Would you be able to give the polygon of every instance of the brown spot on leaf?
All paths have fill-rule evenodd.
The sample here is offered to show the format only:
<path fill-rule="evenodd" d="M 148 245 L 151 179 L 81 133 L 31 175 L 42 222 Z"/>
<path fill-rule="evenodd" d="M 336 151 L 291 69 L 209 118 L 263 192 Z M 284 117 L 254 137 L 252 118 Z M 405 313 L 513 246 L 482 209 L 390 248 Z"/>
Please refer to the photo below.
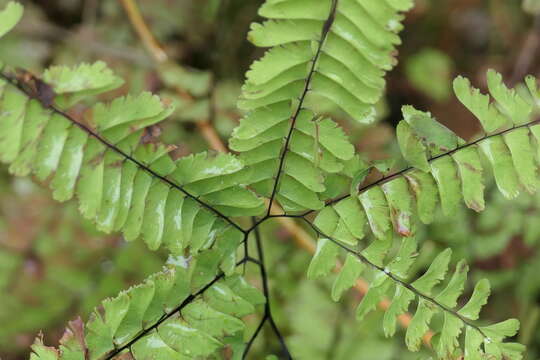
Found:
<path fill-rule="evenodd" d="M 481 169 L 477 168 L 471 164 L 467 162 L 463 162 L 462 165 L 466 168 L 472 172 L 477 173 L 481 173 Z"/>
<path fill-rule="evenodd" d="M 52 87 L 26 70 L 20 69 L 16 69 L 15 79 L 18 83 L 21 88 L 31 97 L 38 100 L 45 107 L 50 107 L 54 104 L 54 99 L 56 95 Z"/>
<path fill-rule="evenodd" d="M 122 166 L 124 162 L 124 160 L 122 159 L 120 160 L 118 160 L 109 164 L 109 167 L 114 168 L 118 168 L 122 167 Z"/>
<path fill-rule="evenodd" d="M 140 142 L 143 144 L 154 144 L 158 142 L 158 139 L 161 134 L 162 130 L 161 129 L 158 125 L 152 125 L 152 126 L 145 128 L 142 136 L 141 137 Z"/>
<path fill-rule="evenodd" d="M 104 152 L 102 152 L 100 153 L 90 160 L 89 164 L 94 167 L 98 166 L 103 160 L 104 156 Z"/>

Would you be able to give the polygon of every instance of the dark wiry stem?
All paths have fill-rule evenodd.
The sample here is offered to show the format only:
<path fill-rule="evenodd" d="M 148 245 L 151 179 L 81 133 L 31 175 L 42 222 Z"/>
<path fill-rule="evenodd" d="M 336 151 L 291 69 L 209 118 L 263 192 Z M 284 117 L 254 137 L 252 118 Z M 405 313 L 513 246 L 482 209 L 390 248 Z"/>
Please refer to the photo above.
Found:
<path fill-rule="evenodd" d="M 339 0 L 333 0 L 332 3 L 330 13 L 322 28 L 317 50 L 312 60 L 312 64 L 306 79 L 303 91 L 299 98 L 299 102 L 295 111 L 291 118 L 291 123 L 279 161 L 279 166 L 271 195 L 266 217 L 270 216 L 274 199 L 278 191 L 281 177 L 285 163 L 286 158 L 295 128 L 296 122 L 303 108 L 303 104 L 310 89 L 311 82 L 316 70 L 316 65 L 321 54 L 324 43 L 334 21 L 337 8 L 337 4 Z"/>
<path fill-rule="evenodd" d="M 255 331 L 252 335 L 249 340 L 246 344 L 243 355 L 242 359 L 246 359 L 249 352 L 254 342 L 257 338 L 261 331 L 265 323 L 268 319 L 268 315 L 264 314 Z"/>
<path fill-rule="evenodd" d="M 243 359 L 246 359 L 253 343 L 256 339 L 266 321 L 268 321 L 270 324 L 281 345 L 283 353 L 286 359 L 292 359 L 284 338 L 279 329 L 272 315 L 270 303 L 270 292 L 268 284 L 268 278 L 264 258 L 264 254 L 260 232 L 255 219 L 253 218 L 254 229 L 256 245 L 260 264 L 259 266 L 262 280 L 263 289 L 263 293 L 266 299 L 265 307 L 263 317 L 256 330 L 248 342 L 243 354 Z"/>

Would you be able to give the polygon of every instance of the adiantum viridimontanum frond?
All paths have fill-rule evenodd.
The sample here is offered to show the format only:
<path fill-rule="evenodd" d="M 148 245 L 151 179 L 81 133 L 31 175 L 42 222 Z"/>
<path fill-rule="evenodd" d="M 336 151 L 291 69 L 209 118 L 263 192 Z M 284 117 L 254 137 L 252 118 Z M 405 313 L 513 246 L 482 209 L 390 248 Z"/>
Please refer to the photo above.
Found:
<path fill-rule="evenodd" d="M 417 351 L 430 327 L 436 332 L 430 343 L 440 359 L 453 359 L 462 355 L 467 359 L 521 359 L 522 345 L 503 341 L 518 332 L 518 320 L 508 320 L 491 326 L 477 323 L 482 306 L 486 304 L 491 289 L 487 280 L 478 281 L 467 301 L 459 301 L 467 288 L 467 265 L 462 261 L 451 267 L 451 250 L 441 252 L 422 275 L 411 281 L 409 272 L 417 256 L 416 230 L 419 222 L 432 223 L 440 201 L 443 214 L 450 217 L 462 203 L 476 211 L 484 210 L 484 164 L 490 165 L 500 192 L 510 200 L 523 191 L 537 191 L 540 129 L 537 118 L 540 96 L 536 79 L 530 77 L 516 90 L 505 87 L 499 74 L 490 70 L 487 75 L 490 97 L 471 87 L 469 80 L 458 76 L 453 85 L 457 98 L 478 118 L 486 134 L 468 143 L 425 112 L 406 105 L 395 136 L 408 167 L 368 185 L 361 185 L 372 168 L 360 158 L 342 128 L 328 116 L 320 113 L 321 104 L 330 104 L 358 123 L 370 124 L 375 119 L 375 105 L 384 93 L 386 71 L 392 70 L 404 12 L 412 7 L 413 0 L 266 0 L 258 13 L 268 20 L 252 25 L 248 40 L 268 51 L 250 66 L 238 105 L 246 113 L 228 143 L 239 155 L 199 153 L 177 159 L 173 154 L 174 147 L 159 143 L 157 125 L 174 111 L 170 104 L 149 93 L 119 97 L 108 103 L 96 102 L 96 96 L 117 88 L 123 83 L 102 61 L 73 67 L 52 66 L 39 78 L 0 64 L 0 158 L 15 176 L 33 176 L 50 187 L 57 201 L 78 200 L 80 212 L 104 232 L 122 232 L 128 242 L 141 237 L 151 251 L 164 247 L 171 253 L 167 267 L 143 283 L 104 301 L 84 324 L 81 320 L 71 322 L 57 349 L 45 346 L 39 337 L 33 347 L 32 359 L 174 359 L 212 358 L 227 345 L 240 357 L 244 345 L 242 318 L 268 300 L 240 276 L 236 267 L 250 261 L 264 267 L 263 262 L 247 257 L 237 259 L 237 249 L 261 223 L 273 216 L 294 216 L 304 220 L 318 236 L 317 249 L 308 270 L 309 279 L 329 275 L 339 258 L 345 261 L 333 285 L 331 296 L 337 302 L 362 274 L 372 271 L 370 287 L 356 310 L 359 321 L 388 295 L 394 299 L 384 315 L 383 328 L 387 337 L 396 334 L 396 318 L 417 304 L 404 339 L 409 350 Z M 6 33 L 22 18 L 22 6 L 12 2 L 0 14 L 0 37 Z M 253 217 L 253 227 L 244 229 L 236 217 Z M 78 115 L 69 110 L 78 103 L 87 109 Z M 273 203 L 281 206 L 286 213 L 276 215 L 272 212 Z M 434 317 L 441 317 L 440 328 L 433 329 Z"/>
<path fill-rule="evenodd" d="M 322 208 L 325 200 L 332 196 L 336 181 L 331 181 L 354 161 L 354 148 L 334 121 L 317 113 L 321 102 L 332 103 L 360 123 L 371 123 L 375 117 L 375 104 L 382 96 L 385 84 L 384 74 L 396 64 L 393 54 L 401 38 L 396 34 L 402 29 L 400 12 L 410 8 L 413 1 L 329 0 L 302 0 L 276 1 L 268 0 L 260 7 L 259 14 L 268 20 L 260 24 L 254 23 L 247 38 L 257 46 L 270 48 L 261 59 L 254 62 L 247 73 L 238 107 L 248 112 L 230 138 L 230 146 L 253 171 L 252 185 L 259 193 L 276 201 L 289 213 Z"/>
<path fill-rule="evenodd" d="M 481 137 L 468 143 L 435 120 L 430 113 L 420 111 L 408 106 L 403 107 L 403 120 L 397 125 L 397 139 L 403 156 L 411 167 L 384 177 L 373 184 L 354 189 L 350 194 L 330 202 L 318 214 L 311 226 L 319 235 L 318 248 L 309 271 L 312 277 L 326 275 L 333 267 L 336 259 L 344 250 L 347 254 L 345 264 L 334 285 L 333 296 L 336 301 L 344 291 L 352 286 L 366 265 L 378 273 L 358 309 L 360 319 L 368 311 L 374 309 L 380 299 L 391 293 L 391 287 L 395 286 L 394 300 L 385 317 L 384 327 L 387 336 L 395 333 L 395 317 L 408 310 L 411 301 L 418 298 L 418 309 L 407 331 L 407 345 L 412 350 L 418 350 L 421 338 L 427 331 L 432 315 L 442 312 L 444 320 L 441 332 L 436 339 L 436 350 L 441 358 L 453 358 L 462 327 L 466 329 L 464 351 L 465 359 L 478 359 L 484 353 L 500 358 L 520 359 L 520 344 L 503 343 L 502 338 L 514 336 L 519 326 L 517 319 L 486 327 L 474 325 L 481 306 L 486 303 L 490 285 L 484 280 L 478 283 L 468 304 L 460 309 L 455 309 L 457 299 L 463 291 L 466 265 L 460 262 L 445 289 L 432 297 L 433 287 L 444 279 L 449 262 L 450 251 L 443 252 L 432 264 L 425 274 L 414 282 L 406 282 L 406 272 L 416 248 L 413 240 L 418 219 L 427 225 L 432 221 L 439 202 L 444 215 L 451 217 L 462 203 L 477 212 L 485 209 L 484 190 L 484 163 L 490 163 L 498 189 L 506 198 L 513 199 L 522 191 L 533 193 L 537 190 L 538 151 L 540 147 L 540 122 L 535 116 L 539 114 L 537 80 L 529 76 L 518 90 L 506 88 L 499 73 L 491 70 L 487 74 L 489 90 L 495 102 L 472 87 L 467 79 L 459 77 L 453 82 L 457 97 L 480 121 L 485 132 Z M 384 259 L 392 248 L 395 234 L 403 237 L 401 250 L 389 264 Z M 359 242 L 367 235 L 368 227 L 375 238 L 372 243 L 362 247 Z"/>

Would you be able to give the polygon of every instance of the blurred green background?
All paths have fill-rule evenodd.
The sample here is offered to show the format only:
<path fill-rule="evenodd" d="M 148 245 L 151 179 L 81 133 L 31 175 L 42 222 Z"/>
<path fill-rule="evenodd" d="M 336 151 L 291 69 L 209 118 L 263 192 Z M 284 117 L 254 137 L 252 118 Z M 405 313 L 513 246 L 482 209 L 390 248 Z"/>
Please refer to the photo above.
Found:
<path fill-rule="evenodd" d="M 151 90 L 177 103 L 177 111 L 164 125 L 163 140 L 177 145 L 180 155 L 201 151 L 209 147 L 204 131 L 209 119 L 224 143 L 240 117 L 234 106 L 246 68 L 262 53 L 244 41 L 250 22 L 258 19 L 256 11 L 262 0 L 138 0 L 145 19 L 173 62 L 181 67 L 158 69 L 134 32 L 119 1 L 113 0 L 22 0 L 26 8 L 25 18 L 15 31 L 0 41 L 0 60 L 38 73 L 51 64 L 73 64 L 101 59 L 127 80 L 122 93 Z M 120 236 L 105 236 L 78 216 L 75 203 L 61 204 L 52 201 L 48 192 L 28 179 L 14 179 L 0 166 L 0 360 L 28 359 L 29 345 L 41 330 L 47 343 L 56 344 L 67 321 L 79 315 L 85 317 L 103 298 L 113 295 L 159 270 L 166 260 L 166 254 L 147 251 L 141 242 L 125 243 Z M 443 123 L 467 140 L 473 138 L 479 129 L 477 123 L 451 94 L 451 79 L 458 74 L 466 75 L 479 87 L 485 89 L 485 69 L 494 68 L 515 84 L 527 73 L 540 76 L 539 46 L 540 40 L 539 0 L 417 0 L 415 9 L 407 14 L 397 68 L 389 74 L 387 95 L 379 105 L 379 121 L 369 127 L 354 126 L 333 109 L 324 109 L 347 129 L 353 141 L 366 159 L 386 159 L 398 154 L 392 129 L 401 118 L 401 105 L 408 104 L 430 111 Z M 540 252 L 540 197 L 525 196 L 511 203 L 503 199 L 490 183 L 486 194 L 491 204 L 482 215 L 464 209 L 452 218 L 439 217 L 435 224 L 419 229 L 421 257 L 414 272 L 419 273 L 442 248 L 452 246 L 456 259 L 467 258 L 473 279 L 487 277 L 493 284 L 492 299 L 483 313 L 485 321 L 516 317 L 522 321 L 522 330 L 517 340 L 528 345 L 527 360 L 540 359 Z M 339 305 L 330 300 L 331 281 L 308 282 L 304 275 L 311 255 L 295 245 L 290 233 L 277 222 L 265 224 L 263 235 L 267 253 L 274 312 L 295 359 L 363 360 L 426 359 L 430 352 L 411 354 L 404 350 L 402 334 L 386 340 L 382 333 L 381 312 L 373 314 L 361 323 L 355 323 L 353 313 L 361 295 L 353 292 Z M 280 349 L 273 334 L 268 330 L 255 343 L 252 358 L 259 359 L 270 349 Z M 257 325 L 256 316 L 246 320 L 252 327 Z M 250 269 L 254 283 L 258 282 L 256 269 Z"/>

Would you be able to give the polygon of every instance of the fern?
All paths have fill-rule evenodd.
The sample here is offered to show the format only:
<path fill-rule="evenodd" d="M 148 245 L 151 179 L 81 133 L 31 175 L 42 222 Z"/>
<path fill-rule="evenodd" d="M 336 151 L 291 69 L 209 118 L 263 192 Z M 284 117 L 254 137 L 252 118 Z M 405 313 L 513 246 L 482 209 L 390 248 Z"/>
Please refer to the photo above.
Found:
<path fill-rule="evenodd" d="M 211 356 L 224 346 L 224 342 L 233 343 L 238 341 L 237 335 L 243 331 L 244 324 L 240 318 L 254 312 L 254 306 L 265 302 L 263 295 L 237 275 L 226 278 L 223 273 L 215 277 L 215 266 L 203 261 L 190 264 L 184 260 L 172 258 L 168 267 L 161 272 L 153 275 L 143 283 L 121 293 L 117 297 L 105 300 L 100 307 L 95 310 L 86 325 L 79 319 L 71 322 L 60 342 L 59 350 L 45 346 L 39 338 L 33 346 L 31 360 L 76 359 L 110 359 L 129 352 L 134 358 L 171 359 L 185 359 Z"/>
<path fill-rule="evenodd" d="M 538 94 L 536 79 L 530 78 L 526 80 L 530 90 L 522 96 L 502 84 L 500 75 L 491 70 L 487 74 L 491 92 L 502 110 L 489 102 L 489 97 L 471 88 L 467 79 L 457 78 L 454 83 L 457 96 L 482 122 L 486 135 L 472 142 L 468 143 L 434 120 L 429 113 L 425 113 L 408 106 L 403 108 L 404 120 L 397 126 L 397 138 L 405 159 L 410 163 L 411 167 L 384 177 L 373 184 L 353 189 L 352 193 L 330 202 L 318 215 L 314 222 L 321 230 L 345 243 L 354 245 L 365 236 L 364 226 L 366 219 L 375 237 L 384 241 L 392 230 L 403 236 L 412 236 L 415 225 L 413 214 L 417 213 L 420 220 L 426 224 L 431 223 L 439 198 L 444 215 L 450 216 L 456 212 L 461 200 L 470 208 L 481 212 L 485 207 L 482 153 L 491 165 L 498 188 L 505 197 L 513 199 L 523 190 L 533 194 L 537 187 L 537 165 L 533 141 L 540 142 L 540 124 L 531 117 L 536 110 Z"/>
<path fill-rule="evenodd" d="M 172 107 L 149 93 L 119 97 L 108 103 L 94 103 L 96 96 L 117 88 L 123 83 L 101 62 L 73 67 L 51 67 L 40 79 L 2 68 L 0 84 L 0 161 L 10 164 L 10 172 L 18 176 L 34 175 L 38 181 L 48 184 L 56 200 L 66 201 L 76 196 L 82 216 L 93 220 L 103 232 L 121 231 L 128 242 L 141 237 L 151 251 L 164 246 L 171 254 L 169 268 L 113 299 L 105 300 L 84 326 L 81 321 L 72 322 L 57 351 L 36 340 L 32 359 L 108 359 L 118 356 L 145 359 L 220 358 L 219 351 L 227 344 L 244 357 L 267 319 L 287 350 L 271 314 L 259 225 L 273 217 L 300 217 L 318 236 L 317 250 L 308 269 L 308 278 L 326 277 L 336 266 L 336 260 L 344 255 L 345 262 L 333 285 L 331 297 L 337 302 L 367 268 L 373 271 L 371 286 L 356 311 L 359 321 L 394 290 L 393 303 L 387 310 L 382 324 L 387 337 L 396 333 L 396 317 L 408 311 L 413 300 L 418 304 L 404 341 L 410 350 L 417 351 L 435 316 L 443 318 L 432 342 L 439 359 L 451 359 L 463 354 L 466 359 L 521 359 L 522 345 L 503 341 L 515 335 L 519 326 L 517 319 L 486 326 L 475 323 L 490 293 L 488 281 L 480 280 L 465 305 L 457 305 L 466 288 L 467 265 L 461 260 L 444 288 L 439 286 L 447 277 L 451 250 L 440 253 L 423 275 L 411 282 L 409 271 L 415 260 L 417 217 L 424 223 L 432 223 L 439 199 L 445 216 L 454 214 L 462 201 L 475 212 L 484 210 L 484 157 L 491 165 L 498 188 L 506 198 L 515 198 L 523 189 L 531 193 L 537 191 L 537 150 L 540 139 L 540 124 L 533 118 L 540 104 L 537 81 L 530 76 L 519 90 L 508 90 L 499 74 L 488 71 L 488 86 L 495 103 L 459 76 L 453 84 L 458 99 L 480 120 L 486 135 L 468 144 L 428 114 L 409 106 L 403 107 L 403 120 L 397 127 L 397 142 L 409 167 L 366 186 L 362 184 L 376 163 L 365 165 L 337 123 L 320 113 L 320 102 L 329 102 L 360 123 L 371 123 L 375 116 L 374 106 L 384 91 L 384 73 L 394 67 L 394 47 L 399 44 L 402 14 L 412 6 L 411 0 L 266 0 L 259 12 L 268 21 L 252 26 L 249 38 L 256 46 L 271 47 L 248 71 L 238 107 L 248 112 L 233 133 L 229 146 L 240 155 L 202 153 L 176 159 L 173 147 L 159 143 L 157 124 L 172 113 Z M 247 286 L 236 267 L 251 261 L 261 268 L 264 296 Z M 242 318 L 265 302 L 264 318 L 250 341 L 244 345 Z M 0 15 L 0 35 L 9 31 L 21 17 L 22 7 L 11 4 Z M 255 260 L 246 253 L 239 261 L 237 248 L 245 246 L 254 233 L 260 260 Z M 252 217 L 253 226 L 246 228 L 234 217 Z M 73 106 L 82 103 L 87 108 L 81 116 L 74 115 Z M 360 243 L 368 235 L 367 224 L 375 239 L 368 244 Z M 286 211 L 280 215 L 271 211 L 276 202 Z M 402 238 L 398 252 L 393 251 L 396 234 Z M 462 347 L 458 340 L 465 333 Z"/>
<path fill-rule="evenodd" d="M 395 330 L 394 317 L 406 311 L 414 297 L 421 297 L 417 312 L 407 333 L 407 347 L 417 351 L 421 337 L 427 330 L 433 311 L 428 308 L 435 306 L 445 313 L 445 321 L 437 350 L 441 358 L 451 357 L 462 325 L 475 334 L 468 335 L 465 344 L 466 358 L 476 359 L 478 345 L 484 340 L 486 352 L 497 357 L 519 358 L 518 345 L 501 343 L 502 334 L 495 334 L 495 340 L 480 328 L 472 326 L 470 321 L 478 318 L 478 310 L 471 316 L 452 310 L 462 290 L 454 290 L 454 297 L 447 301 L 443 294 L 431 299 L 430 290 L 443 279 L 448 263 L 446 259 L 442 265 L 435 261 L 423 277 L 412 283 L 400 283 L 408 275 L 403 271 L 411 264 L 403 264 L 405 254 L 397 255 L 399 271 L 384 263 L 384 256 L 392 246 L 393 233 L 406 237 L 414 236 L 416 225 L 415 214 L 426 224 L 431 222 L 439 199 L 444 215 L 451 216 L 457 211 L 461 200 L 471 209 L 480 211 L 484 210 L 482 153 L 491 165 L 498 188 L 505 197 L 514 199 L 523 189 L 531 193 L 536 192 L 537 174 L 537 163 L 534 155 L 533 138 L 538 144 L 540 124 L 531 117 L 537 110 L 538 92 L 535 78 L 526 78 L 528 91 L 520 94 L 504 85 L 499 74 L 489 70 L 487 75 L 490 92 L 497 102 L 491 104 L 489 97 L 472 88 L 466 79 L 459 77 L 454 82 L 455 94 L 480 120 L 487 135 L 469 144 L 434 120 L 431 115 L 407 106 L 403 108 L 404 120 L 397 126 L 397 136 L 401 151 L 411 167 L 385 177 L 373 184 L 360 188 L 355 188 L 352 194 L 331 202 L 320 212 L 311 226 L 320 236 L 317 255 L 313 258 L 309 273 L 314 277 L 327 274 L 331 269 L 340 248 L 381 273 L 358 308 L 360 318 L 377 304 L 378 300 L 389 292 L 388 277 L 398 284 L 394 301 L 385 318 L 385 333 L 391 336 Z M 334 286 L 336 300 L 346 288 L 351 287 L 361 271 L 361 266 L 349 258 Z M 361 252 L 354 249 L 365 235 L 366 222 L 376 239 Z M 430 286 L 423 288 L 416 285 L 431 272 L 438 274 Z M 513 336 L 518 329 L 515 321 L 509 329 L 504 326 L 505 336 Z M 476 288 L 487 289 L 485 282 L 480 282 Z M 446 287 L 455 286 L 453 277 Z M 408 246 L 405 239 L 402 250 Z M 458 273 L 463 265 L 458 265 Z M 488 291 L 483 290 L 485 298 Z"/>
<path fill-rule="evenodd" d="M 253 24 L 248 37 L 256 46 L 271 47 L 262 58 L 254 63 L 248 72 L 238 107 L 248 112 L 230 139 L 230 148 L 241 153 L 241 158 L 255 173 L 251 180 L 253 188 L 271 200 L 277 200 L 285 210 L 291 212 L 321 208 L 331 185 L 325 181 L 325 175 L 341 172 L 354 155 L 354 149 L 341 130 L 333 121 L 317 114 L 317 105 L 323 100 L 335 104 L 359 122 L 371 123 L 375 115 L 374 105 L 381 97 L 384 87 L 383 73 L 394 66 L 393 49 L 400 41 L 396 33 L 401 29 L 399 12 L 413 6 L 410 0 L 385 2 L 346 0 L 337 1 L 299 0 L 293 1 L 267 1 L 260 9 L 259 14 L 269 20 L 261 24 Z"/>

